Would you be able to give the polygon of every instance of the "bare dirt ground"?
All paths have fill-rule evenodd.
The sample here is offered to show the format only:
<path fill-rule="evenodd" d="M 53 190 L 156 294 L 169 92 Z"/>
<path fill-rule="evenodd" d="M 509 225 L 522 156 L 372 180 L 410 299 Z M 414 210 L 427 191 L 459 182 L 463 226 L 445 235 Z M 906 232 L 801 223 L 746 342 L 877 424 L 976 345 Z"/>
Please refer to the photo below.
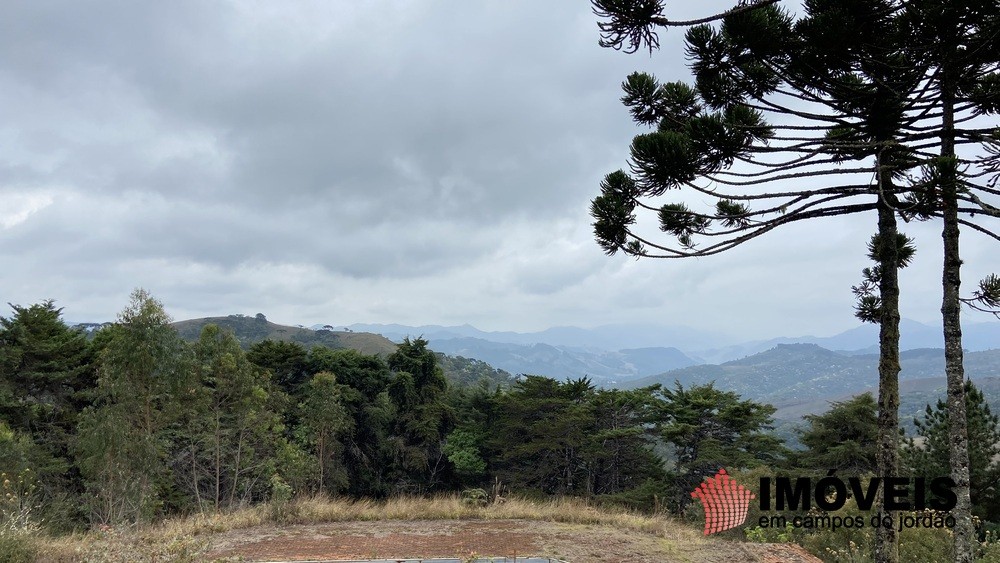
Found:
<path fill-rule="evenodd" d="M 816 563 L 820 561 L 797 546 L 786 544 L 752 544 L 709 538 L 679 542 L 648 533 L 624 530 L 608 525 L 590 525 L 521 520 L 413 520 L 406 521 L 350 522 L 279 527 L 269 526 L 230 531 L 212 536 L 206 556 L 211 560 L 231 558 L 249 561 L 304 561 L 389 558 L 473 557 L 478 556 L 512 557 L 541 556 L 556 558 L 572 563 L 622 562 L 637 563 L 663 563 L 672 562 L 713 563 L 759 562 L 768 563 Z"/>

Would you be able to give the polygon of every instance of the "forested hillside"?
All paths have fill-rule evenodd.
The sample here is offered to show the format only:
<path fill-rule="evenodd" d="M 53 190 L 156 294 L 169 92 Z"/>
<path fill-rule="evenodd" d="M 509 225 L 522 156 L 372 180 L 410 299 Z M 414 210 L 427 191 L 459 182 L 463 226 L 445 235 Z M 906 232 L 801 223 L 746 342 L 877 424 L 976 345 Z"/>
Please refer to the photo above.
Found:
<path fill-rule="evenodd" d="M 197 341 L 205 327 L 211 324 L 230 331 L 243 348 L 247 349 L 265 340 L 295 344 L 308 349 L 319 346 L 334 350 L 345 349 L 387 358 L 398 349 L 397 344 L 378 334 L 348 330 L 338 331 L 329 325 L 314 330 L 298 326 L 290 326 L 271 323 L 262 313 L 252 317 L 244 315 L 234 315 L 186 320 L 172 323 L 181 338 L 189 342 Z M 439 364 L 448 380 L 459 385 L 471 385 L 506 386 L 513 382 L 514 376 L 507 372 L 493 367 L 482 360 L 450 355 L 435 350 Z"/>
<path fill-rule="evenodd" d="M 53 302 L 14 308 L 13 315 L 0 321 L 0 470 L 4 495 L 0 500 L 0 542 L 23 542 L 39 529 L 54 533 L 97 527 L 152 523 L 175 514 L 218 513 L 265 503 L 278 507 L 296 497 L 319 495 L 376 498 L 464 491 L 475 503 L 508 495 L 570 495 L 639 509 L 687 512 L 694 487 L 722 467 L 732 471 L 823 473 L 830 469 L 828 431 L 857 426 L 835 443 L 846 446 L 837 459 L 859 470 L 867 468 L 866 446 L 874 437 L 874 403 L 869 398 L 852 406 L 852 425 L 819 426 L 822 417 L 811 417 L 798 435 L 805 449 L 791 453 L 773 431 L 775 407 L 699 381 L 625 389 L 601 389 L 585 378 L 561 381 L 536 375 L 514 379 L 480 362 L 436 354 L 423 339 L 405 340 L 386 356 L 270 338 L 252 342 L 217 324 L 203 322 L 196 340 L 186 340 L 155 299 L 138 289 L 117 320 L 90 333 L 66 326 Z M 936 471 L 942 451 L 940 404 L 919 423 L 921 443 L 906 445 L 915 471 Z M 981 394 L 972 393 L 978 402 L 970 407 L 983 443 L 977 484 L 1000 473 L 992 458 L 1000 432 Z M 773 371 L 781 351 L 724 367 L 729 372 L 752 366 Z M 239 329 L 258 327 L 257 339 L 278 331 L 262 319 L 226 317 Z M 817 368 L 838 356 L 811 348 Z M 984 508 L 1000 502 L 988 487 L 981 488 Z M 836 404 L 826 417 L 840 416 Z M 455 376 L 445 377 L 445 365 Z"/>

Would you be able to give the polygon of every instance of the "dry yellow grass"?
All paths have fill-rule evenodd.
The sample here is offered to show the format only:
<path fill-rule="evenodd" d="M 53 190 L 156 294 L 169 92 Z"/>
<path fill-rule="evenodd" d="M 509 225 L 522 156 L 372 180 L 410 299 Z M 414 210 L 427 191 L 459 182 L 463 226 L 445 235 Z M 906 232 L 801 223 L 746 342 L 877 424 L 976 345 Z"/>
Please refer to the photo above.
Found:
<path fill-rule="evenodd" d="M 410 497 L 393 498 L 383 502 L 330 500 L 323 498 L 300 499 L 290 506 L 287 514 L 282 520 L 289 523 L 315 523 L 368 520 L 507 519 L 519 519 L 581 524 L 606 524 L 625 529 L 652 533 L 663 536 L 668 533 L 681 535 L 688 539 L 701 537 L 700 533 L 670 518 L 646 515 L 626 510 L 591 506 L 584 500 L 566 497 L 543 501 L 520 499 L 510 499 L 503 503 L 480 506 L 466 503 L 457 494 L 426 499 Z"/>
<path fill-rule="evenodd" d="M 107 530 L 54 538 L 39 538 L 39 560 L 50 562 L 109 561 L 147 561 L 152 560 L 195 561 L 209 534 L 266 525 L 311 524 L 352 521 L 411 520 L 457 520 L 461 519 L 500 520 L 517 519 L 579 524 L 596 524 L 652 534 L 667 540 L 699 545 L 705 540 L 699 531 L 668 517 L 645 515 L 626 510 L 592 506 L 582 499 L 560 498 L 544 501 L 512 498 L 503 503 L 480 506 L 466 502 L 458 494 L 430 498 L 398 497 L 383 501 L 332 499 L 324 497 L 299 498 L 281 507 L 265 504 L 230 512 L 202 514 L 168 520 L 135 530 Z"/>

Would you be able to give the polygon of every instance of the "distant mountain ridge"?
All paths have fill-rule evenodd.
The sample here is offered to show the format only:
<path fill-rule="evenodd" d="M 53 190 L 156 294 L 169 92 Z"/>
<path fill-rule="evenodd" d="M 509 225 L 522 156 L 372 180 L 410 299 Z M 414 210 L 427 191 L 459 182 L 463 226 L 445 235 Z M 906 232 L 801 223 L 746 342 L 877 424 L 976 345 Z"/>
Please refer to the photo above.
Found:
<path fill-rule="evenodd" d="M 800 337 L 782 337 L 761 341 L 756 341 L 712 349 L 691 352 L 713 363 L 720 363 L 767 350 L 779 344 L 790 344 L 797 343 L 816 344 L 830 350 L 854 352 L 861 351 L 878 354 L 878 326 L 870 324 L 865 324 L 829 337 L 804 336 Z M 902 319 L 900 329 L 900 350 L 907 350 L 925 348 L 943 348 L 943 335 L 941 326 L 930 326 L 908 319 Z M 979 351 L 1000 348 L 1000 322 L 963 323 L 963 348 L 970 351 Z"/>
<path fill-rule="evenodd" d="M 628 382 L 624 387 L 633 388 L 659 383 L 672 386 L 675 379 L 685 385 L 701 384 L 715 381 L 718 387 L 735 391 L 744 396 L 777 405 L 813 400 L 816 396 L 838 396 L 877 386 L 878 368 L 878 354 L 852 355 L 826 349 L 815 344 L 779 344 L 769 350 L 741 359 L 718 364 L 707 364 L 677 369 Z M 901 366 L 900 381 L 944 376 L 944 362 L 943 349 L 925 349 L 906 350 L 900 354 Z M 986 351 L 966 352 L 964 362 L 967 376 L 971 378 L 1000 377 L 1000 349 Z"/>
<path fill-rule="evenodd" d="M 433 350 L 451 355 L 478 359 L 512 373 L 542 375 L 558 379 L 589 377 L 600 385 L 613 386 L 623 381 L 676 368 L 694 365 L 698 362 L 675 348 L 648 348 L 611 351 L 600 351 L 539 343 L 528 345 L 499 343 L 471 337 L 438 339 L 431 337 L 428 345 Z"/>
<path fill-rule="evenodd" d="M 308 348 L 319 345 L 334 349 L 350 349 L 366 354 L 387 357 L 398 349 L 397 344 L 378 334 L 348 330 L 334 331 L 329 324 L 316 330 L 308 328 L 282 325 L 269 322 L 262 314 L 252 317 L 242 315 L 231 315 L 224 317 L 209 317 L 176 322 L 171 324 L 182 338 L 189 341 L 197 341 L 205 325 L 212 324 L 231 331 L 244 348 L 266 339 L 293 342 Z M 459 385 L 476 385 L 486 379 L 492 386 L 509 384 L 515 379 L 512 375 L 477 359 L 450 357 L 438 350 L 438 362 L 448 380 Z"/>
<path fill-rule="evenodd" d="M 808 343 L 839 351 L 877 353 L 878 327 L 870 324 L 861 325 L 828 337 L 802 336 L 738 342 L 728 335 L 681 326 L 665 326 L 646 323 L 605 325 L 592 328 L 566 327 L 554 327 L 542 331 L 522 333 L 507 331 L 494 332 L 482 331 L 470 325 L 450 326 L 433 325 L 411 326 L 396 324 L 353 324 L 346 327 L 352 330 L 377 333 L 397 342 L 404 338 L 422 336 L 431 342 L 461 338 L 474 338 L 496 343 L 527 345 L 542 344 L 605 351 L 645 348 L 673 348 L 679 350 L 697 363 L 722 363 L 768 350 L 779 344 Z M 942 327 L 928 325 L 904 318 L 901 322 L 901 349 L 943 348 Z M 1000 322 L 966 322 L 963 326 L 963 345 L 966 350 L 975 351 L 1000 348 Z"/>
<path fill-rule="evenodd" d="M 775 417 L 780 420 L 796 420 L 803 415 L 822 412 L 828 409 L 830 401 L 842 400 L 867 391 L 877 395 L 878 371 L 878 354 L 854 355 L 828 350 L 814 344 L 780 344 L 771 349 L 736 361 L 676 369 L 657 375 L 627 382 L 623 387 L 634 388 L 657 384 L 673 387 L 677 381 L 686 386 L 713 383 L 717 388 L 736 392 L 744 397 L 774 405 L 778 410 Z M 901 352 L 900 384 L 902 407 L 899 414 L 909 424 L 925 405 L 943 397 L 944 383 L 944 350 L 923 348 Z M 964 360 L 966 376 L 977 383 L 984 382 L 987 400 L 1000 409 L 1000 353 L 1000 349 L 966 352 Z"/>
<path fill-rule="evenodd" d="M 489 332 L 480 330 L 470 325 L 450 326 L 431 325 L 413 326 L 394 324 L 351 324 L 347 329 L 377 333 L 397 342 L 407 336 L 411 337 L 422 336 L 430 341 L 460 338 L 474 338 L 499 343 L 525 345 L 542 344 L 580 348 L 591 348 L 608 351 L 627 349 L 670 347 L 683 350 L 702 348 L 708 343 L 728 342 L 733 339 L 720 333 L 704 331 L 682 326 L 666 326 L 644 323 L 632 324 L 612 324 L 589 328 L 566 326 L 549 328 L 542 331 L 525 333 L 506 331 Z"/>
<path fill-rule="evenodd" d="M 669 327 L 646 324 L 624 325 L 606 325 L 588 329 L 576 327 L 558 327 L 531 333 L 482 331 L 470 325 L 452 326 L 428 325 L 420 326 L 365 324 L 353 324 L 347 329 L 378 333 L 398 343 L 404 338 L 421 336 L 429 341 L 432 349 L 450 354 L 479 359 L 514 374 L 525 373 L 546 375 L 560 379 L 588 376 L 603 385 L 623 385 L 633 379 L 650 376 L 669 370 L 703 364 L 722 364 L 757 354 L 785 344 L 813 344 L 849 357 L 877 354 L 877 326 L 863 325 L 829 337 L 785 337 L 723 345 L 730 337 L 682 327 Z M 905 319 L 901 323 L 901 346 L 902 350 L 944 347 L 941 329 Z M 986 323 L 967 323 L 963 330 L 965 348 L 971 352 L 1000 347 L 1000 322 Z"/>

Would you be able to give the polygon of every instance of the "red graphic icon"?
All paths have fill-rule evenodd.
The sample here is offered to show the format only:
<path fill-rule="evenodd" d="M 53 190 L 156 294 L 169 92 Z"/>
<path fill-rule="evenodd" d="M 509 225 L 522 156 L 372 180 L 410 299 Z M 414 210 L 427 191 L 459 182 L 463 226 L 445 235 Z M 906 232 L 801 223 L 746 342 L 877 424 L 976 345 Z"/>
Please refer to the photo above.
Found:
<path fill-rule="evenodd" d="M 750 490 L 731 479 L 724 469 L 720 469 L 714 477 L 709 477 L 690 494 L 694 498 L 699 499 L 704 509 L 705 515 L 705 523 L 704 534 L 708 535 L 733 528 L 744 523 L 748 512 L 750 500 L 756 497 Z"/>

